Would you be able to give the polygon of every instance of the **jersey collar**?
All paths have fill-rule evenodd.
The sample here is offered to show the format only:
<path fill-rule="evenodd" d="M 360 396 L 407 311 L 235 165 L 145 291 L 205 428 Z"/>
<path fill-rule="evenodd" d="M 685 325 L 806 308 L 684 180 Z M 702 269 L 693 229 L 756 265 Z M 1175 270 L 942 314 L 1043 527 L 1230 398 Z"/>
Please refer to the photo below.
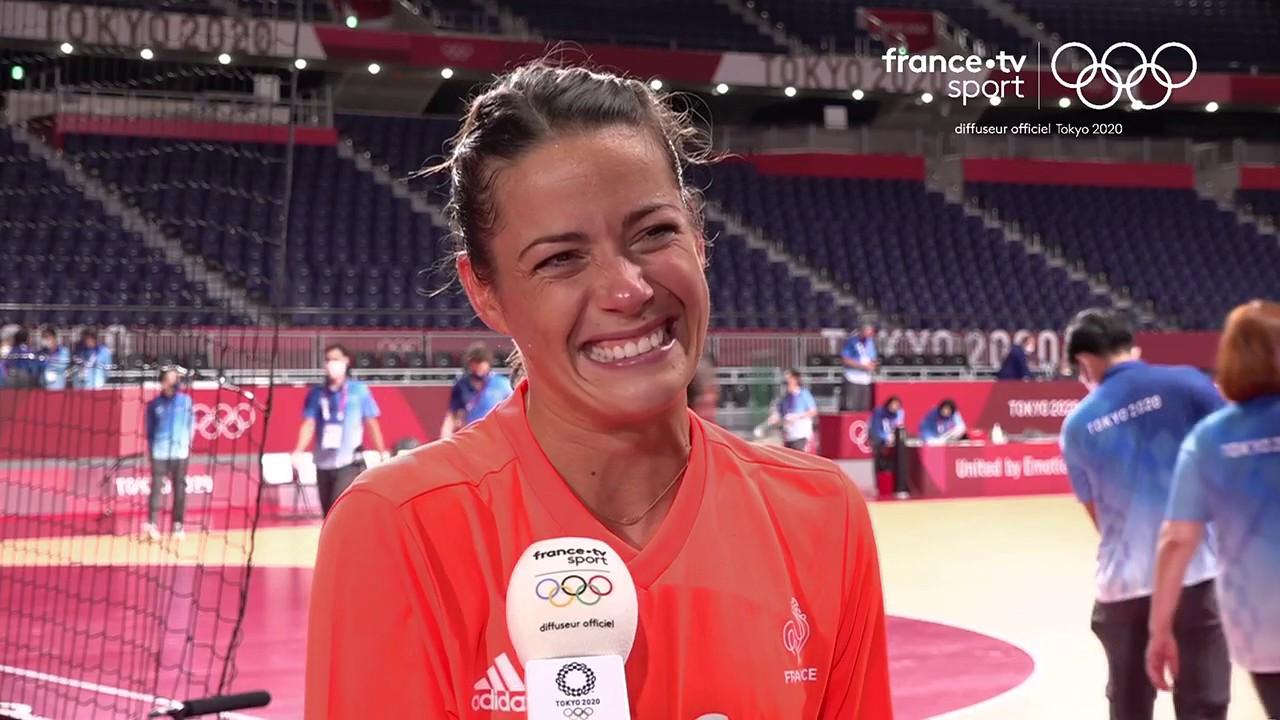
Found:
<path fill-rule="evenodd" d="M 699 418 L 689 412 L 691 450 L 689 464 L 672 506 L 657 533 L 645 548 L 638 550 L 616 536 L 585 507 L 554 468 L 532 433 L 526 413 L 527 379 L 522 379 L 509 400 L 494 411 L 501 428 L 516 451 L 523 482 L 530 487 L 533 496 L 567 535 L 597 539 L 610 545 L 625 560 L 637 586 L 648 587 L 665 571 L 679 554 L 689 537 L 703 501 L 707 479 L 706 437 Z"/>

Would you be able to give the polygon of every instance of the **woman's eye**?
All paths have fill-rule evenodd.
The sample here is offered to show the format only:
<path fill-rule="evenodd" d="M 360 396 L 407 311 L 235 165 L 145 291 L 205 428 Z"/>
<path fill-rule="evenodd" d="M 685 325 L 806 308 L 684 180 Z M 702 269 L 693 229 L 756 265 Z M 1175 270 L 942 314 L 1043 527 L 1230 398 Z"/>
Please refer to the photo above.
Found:
<path fill-rule="evenodd" d="M 570 250 L 557 253 L 541 261 L 534 270 L 553 269 L 561 268 L 577 259 L 580 252 Z"/>
<path fill-rule="evenodd" d="M 679 232 L 679 228 L 674 224 L 661 224 L 650 227 L 643 232 L 640 239 L 647 242 L 662 241 L 669 239 Z"/>

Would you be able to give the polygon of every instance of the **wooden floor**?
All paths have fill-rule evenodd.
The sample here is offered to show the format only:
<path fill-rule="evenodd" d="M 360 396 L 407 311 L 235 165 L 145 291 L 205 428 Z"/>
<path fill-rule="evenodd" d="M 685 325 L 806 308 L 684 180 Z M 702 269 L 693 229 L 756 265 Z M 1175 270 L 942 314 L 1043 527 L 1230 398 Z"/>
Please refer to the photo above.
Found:
<path fill-rule="evenodd" d="M 1026 650 L 1036 661 L 1036 671 L 1021 687 L 985 703 L 946 715 L 953 718 L 1028 720 L 1107 718 L 1108 712 L 1104 695 L 1106 664 L 1102 649 L 1089 628 L 1097 533 L 1074 498 L 1054 497 L 873 503 L 872 514 L 877 533 L 888 609 L 891 614 L 927 619 L 972 629 L 1007 641 Z M 1263 720 L 1264 714 L 1246 673 L 1234 672 L 1230 716 L 1231 720 Z M 1158 701 L 1156 717 L 1173 720 L 1172 701 L 1164 694 Z"/>
<path fill-rule="evenodd" d="M 988 635 L 1019 647 L 1035 658 L 1035 671 L 1018 688 L 989 700 L 939 717 L 1034 720 L 1106 718 L 1105 658 L 1089 628 L 1096 533 L 1077 503 L 1067 497 L 897 502 L 872 504 L 889 614 L 946 624 Z M 130 567 L 188 567 L 201 558 L 209 565 L 241 563 L 248 545 L 243 529 L 190 534 L 182 548 L 140 543 L 126 537 L 98 536 L 50 539 L 10 539 L 0 542 L 0 565 L 23 567 L 22 573 L 41 573 L 53 566 L 88 566 L 124 572 Z M 318 534 L 317 526 L 259 528 L 254 555 L 255 565 L 288 573 L 275 579 L 270 571 L 258 576 L 245 629 L 282 627 L 281 617 L 296 617 L 305 600 Z M 1233 720 L 1261 720 L 1264 716 L 1245 673 L 1236 672 L 1230 716 Z M 262 644 L 288 657 L 300 656 L 300 638 L 278 638 Z M 268 655 L 250 636 L 239 656 L 243 670 L 261 664 L 253 655 Z M 260 717 L 296 717 L 299 698 L 293 698 Z M 1158 702 L 1157 718 L 1174 718 L 1167 695 Z"/>

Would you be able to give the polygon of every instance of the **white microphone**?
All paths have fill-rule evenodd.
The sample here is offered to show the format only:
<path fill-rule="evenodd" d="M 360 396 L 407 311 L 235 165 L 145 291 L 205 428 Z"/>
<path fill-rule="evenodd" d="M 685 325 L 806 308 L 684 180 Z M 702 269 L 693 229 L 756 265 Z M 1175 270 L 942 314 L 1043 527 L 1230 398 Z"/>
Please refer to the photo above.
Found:
<path fill-rule="evenodd" d="M 528 720 L 631 720 L 625 676 L 625 661 L 633 646 L 638 618 L 635 584 L 621 557 L 607 544 L 593 539 L 564 537 L 535 542 L 525 550 L 513 570 L 507 592 L 506 605 L 508 633 L 525 670 Z"/>

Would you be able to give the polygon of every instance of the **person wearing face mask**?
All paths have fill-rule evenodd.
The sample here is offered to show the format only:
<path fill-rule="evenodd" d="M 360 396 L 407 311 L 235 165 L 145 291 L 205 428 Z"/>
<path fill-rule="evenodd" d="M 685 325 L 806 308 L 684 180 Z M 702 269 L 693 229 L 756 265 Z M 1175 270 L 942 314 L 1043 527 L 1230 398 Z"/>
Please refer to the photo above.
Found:
<path fill-rule="evenodd" d="M 1123 315 L 1108 309 L 1088 309 L 1077 314 L 1066 329 L 1066 354 L 1090 392 L 1064 421 L 1059 440 L 1073 490 L 1100 533 L 1092 627 L 1108 658 L 1107 694 L 1113 718 L 1151 719 L 1156 692 L 1144 664 L 1158 539 L 1167 506 L 1180 444 L 1197 423 L 1225 404 L 1213 381 L 1195 368 L 1150 365 L 1140 360 L 1130 324 Z M 1212 528 L 1192 554 L 1184 577 L 1173 630 L 1182 664 L 1174 693 L 1177 718 L 1225 718 L 1230 688 L 1230 661 L 1213 589 L 1218 570 Z"/>
<path fill-rule="evenodd" d="M 180 541 L 185 537 L 184 528 L 187 466 L 194 432 L 193 404 L 190 396 L 180 390 L 178 371 L 167 367 L 160 374 L 161 393 L 147 404 L 145 412 L 145 428 L 151 465 L 151 483 L 148 508 L 148 517 L 142 529 L 144 539 L 155 541 L 160 539 L 158 520 L 164 482 L 169 480 L 173 499 L 171 532 L 174 540 Z"/>
<path fill-rule="evenodd" d="M 323 512 L 327 516 L 334 502 L 351 484 L 364 467 L 358 453 L 362 446 L 366 427 L 376 450 L 386 457 L 386 447 L 378 419 L 380 411 L 366 383 L 349 378 L 350 355 L 342 345 L 334 344 L 324 350 L 326 381 L 309 389 L 304 405 L 303 419 L 293 454 L 295 465 L 300 464 L 302 455 L 314 443 L 313 458 L 316 469 L 316 482 Z"/>
<path fill-rule="evenodd" d="M 466 350 L 465 362 L 468 372 L 459 379 L 452 388 L 449 408 L 451 421 L 450 430 L 458 430 L 482 418 L 513 392 L 510 380 L 502 375 L 492 372 L 493 353 L 484 343 L 476 343 Z"/>
<path fill-rule="evenodd" d="M 828 459 L 748 442 L 700 417 L 687 406 L 687 391 L 706 349 L 710 306 L 700 200 L 684 173 L 706 157 L 701 133 L 644 82 L 582 68 L 533 63 L 506 74 L 473 100 L 444 164 L 452 179 L 448 213 L 456 243 L 455 266 L 474 310 L 492 330 L 512 337 L 525 369 L 513 395 L 461 433 L 414 450 L 365 473 L 334 505 L 320 540 L 310 603 L 305 719 L 498 717 L 498 707 L 523 713 L 522 671 L 506 622 L 508 582 L 521 552 L 535 541 L 571 535 L 605 542 L 621 557 L 635 582 L 641 635 L 625 662 L 632 718 L 701 717 L 885 720 L 891 717 L 884 609 L 875 543 L 866 505 L 854 484 Z"/>

